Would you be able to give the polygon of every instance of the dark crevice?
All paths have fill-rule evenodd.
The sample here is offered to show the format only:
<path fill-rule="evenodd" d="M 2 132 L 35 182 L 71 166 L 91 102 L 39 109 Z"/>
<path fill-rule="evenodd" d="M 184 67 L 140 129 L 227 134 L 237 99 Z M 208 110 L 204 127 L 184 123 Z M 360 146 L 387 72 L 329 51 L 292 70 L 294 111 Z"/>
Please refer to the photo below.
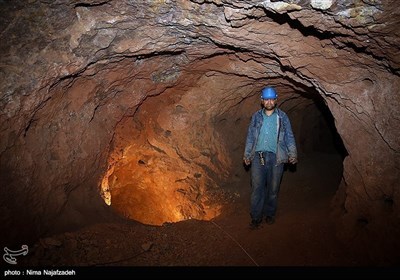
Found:
<path fill-rule="evenodd" d="M 220 42 L 214 41 L 216 40 L 211 40 L 213 44 L 214 44 L 218 47 L 222 49 L 226 49 L 232 51 L 234 52 L 232 53 L 254 53 L 249 50 L 244 48 L 231 45 L 227 44 L 224 44 Z"/>
<path fill-rule="evenodd" d="M 26 137 L 26 135 L 32 124 L 32 123 L 36 121 L 36 119 L 32 118 L 31 118 L 28 123 L 24 131 L 24 132 L 23 136 Z"/>
<path fill-rule="evenodd" d="M 74 8 L 81 7 L 90 7 L 101 6 L 109 3 L 113 0 L 110 0 L 106 1 L 97 1 L 99 2 L 94 1 L 89 3 L 87 2 L 82 2 L 74 4 Z"/>
<path fill-rule="evenodd" d="M 195 60 L 200 61 L 207 59 L 210 59 L 221 56 L 235 54 L 237 53 L 234 51 L 227 51 L 221 50 L 221 52 L 217 52 L 200 57 Z"/>
<path fill-rule="evenodd" d="M 320 31 L 315 28 L 316 27 L 310 26 L 304 26 L 299 20 L 295 19 L 291 19 L 289 15 L 287 14 L 278 14 L 265 10 L 266 15 L 270 18 L 277 23 L 281 25 L 283 24 L 287 24 L 293 29 L 297 30 L 305 37 L 312 36 L 317 38 L 321 40 L 327 40 L 332 39 L 337 37 L 337 34 L 330 32 Z"/>
<path fill-rule="evenodd" d="M 168 51 L 161 51 L 153 52 L 145 54 L 143 54 L 132 56 L 125 56 L 128 57 L 134 57 L 138 59 L 139 60 L 151 58 L 159 56 L 175 56 L 180 55 L 186 52 L 185 50 L 174 51 L 170 51 L 166 50 Z"/>
<path fill-rule="evenodd" d="M 208 0 L 191 0 L 189 1 L 200 5 L 206 4 L 210 4 L 214 5 L 218 7 L 224 6 L 224 3 L 217 3 L 211 0 L 212 1 Z"/>
<path fill-rule="evenodd" d="M 40 103 L 34 111 L 32 115 L 32 116 L 28 122 L 28 123 L 25 128 L 24 131 L 23 137 L 26 137 L 27 133 L 32 126 L 33 123 L 39 119 L 36 119 L 35 117 L 36 113 L 41 109 L 42 109 L 47 102 L 48 101 L 52 98 L 50 97 L 47 98 L 47 99 Z"/>
<path fill-rule="evenodd" d="M 147 142 L 150 146 L 151 148 L 160 153 L 167 155 L 167 153 L 165 151 L 158 147 L 150 143 L 151 142 L 147 140 Z"/>

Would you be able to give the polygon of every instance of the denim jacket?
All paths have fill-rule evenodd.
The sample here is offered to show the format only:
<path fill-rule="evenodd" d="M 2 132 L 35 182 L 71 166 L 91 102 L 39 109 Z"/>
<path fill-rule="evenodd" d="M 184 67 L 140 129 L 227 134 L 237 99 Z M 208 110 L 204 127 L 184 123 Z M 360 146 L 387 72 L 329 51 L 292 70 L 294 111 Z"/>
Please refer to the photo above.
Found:
<path fill-rule="evenodd" d="M 285 112 L 277 108 L 276 107 L 276 111 L 278 115 L 277 121 L 278 139 L 276 155 L 277 159 L 277 164 L 284 163 L 288 162 L 288 158 L 291 157 L 297 158 L 297 152 L 295 140 L 289 119 Z M 248 159 L 252 161 L 254 157 L 255 153 L 255 149 L 262 124 L 263 120 L 263 109 L 261 109 L 253 114 L 248 130 L 246 142 L 244 155 L 244 159 Z"/>

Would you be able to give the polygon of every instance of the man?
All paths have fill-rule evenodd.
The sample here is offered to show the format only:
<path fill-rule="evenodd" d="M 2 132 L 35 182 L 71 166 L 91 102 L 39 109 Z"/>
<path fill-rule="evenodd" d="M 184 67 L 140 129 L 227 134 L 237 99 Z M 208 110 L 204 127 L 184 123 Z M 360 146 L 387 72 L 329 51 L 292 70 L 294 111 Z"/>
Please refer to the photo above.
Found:
<path fill-rule="evenodd" d="M 243 161 L 247 166 L 251 164 L 251 183 L 252 187 L 250 212 L 251 220 L 250 227 L 254 229 L 259 227 L 265 215 L 267 224 L 273 224 L 275 221 L 275 216 L 277 208 L 277 202 L 279 189 L 285 163 L 297 164 L 297 151 L 294 137 L 288 116 L 281 110 L 277 106 L 277 95 L 276 90 L 272 87 L 265 87 L 261 93 L 261 104 L 263 108 L 253 114 L 248 130 Z"/>

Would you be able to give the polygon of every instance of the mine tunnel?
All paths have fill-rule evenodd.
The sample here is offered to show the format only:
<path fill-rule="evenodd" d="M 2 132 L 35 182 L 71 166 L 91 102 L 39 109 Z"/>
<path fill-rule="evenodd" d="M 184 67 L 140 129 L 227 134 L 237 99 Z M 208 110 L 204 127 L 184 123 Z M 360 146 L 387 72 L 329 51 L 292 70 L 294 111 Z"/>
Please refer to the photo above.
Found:
<path fill-rule="evenodd" d="M 251 73 L 244 73 L 246 63 L 239 59 L 244 54 L 237 52 L 231 55 L 221 55 L 201 61 L 200 67 L 195 63 L 184 66 L 177 64 L 186 55 L 159 57 L 153 59 L 159 61 L 156 65 L 166 65 L 158 74 L 153 72 L 144 80 L 139 81 L 144 86 L 154 86 L 154 78 L 166 80 L 171 77 L 174 85 L 158 94 L 147 98 L 139 105 L 133 114 L 123 118 L 116 128 L 107 173 L 103 178 L 101 194 L 107 204 L 124 216 L 148 224 L 156 225 L 190 219 L 210 219 L 219 214 L 221 205 L 213 201 L 213 194 L 223 185 L 227 185 L 227 191 L 232 191 L 233 183 L 230 178 L 241 178 L 247 176 L 243 171 L 242 160 L 247 129 L 251 115 L 260 108 L 260 90 L 267 84 L 275 85 L 279 91 L 280 107 L 293 116 L 293 126 L 299 140 L 299 153 L 308 154 L 316 151 L 340 154 L 343 160 L 346 152 L 336 131 L 332 116 L 323 101 L 315 90 L 307 88 L 299 89 L 280 77 L 275 79 L 253 78 Z M 121 83 L 120 88 L 131 87 Z M 340 177 L 336 181 L 339 185 Z"/>
<path fill-rule="evenodd" d="M 231 217 L 246 241 L 251 233 L 244 231 L 250 219 L 248 212 L 250 176 L 242 161 L 247 130 L 252 114 L 260 108 L 260 92 L 266 86 L 274 86 L 278 93 L 278 107 L 287 113 L 291 122 L 299 154 L 299 163 L 295 166 L 287 166 L 283 176 L 279 214 L 282 219 L 279 235 L 285 236 L 287 242 L 304 243 L 309 236 L 301 234 L 296 238 L 290 235 L 291 224 L 300 224 L 291 211 L 300 214 L 304 226 L 319 210 L 324 208 L 324 227 L 343 244 L 350 244 L 354 250 L 362 248 L 369 261 L 362 264 L 398 265 L 399 231 L 398 187 L 399 177 L 399 80 L 398 31 L 392 32 L 398 19 L 393 2 L 371 3 L 334 3 L 330 1 L 309 1 L 305 4 L 283 1 L 63 1 L 51 3 L 43 1 L 2 1 L 1 40 L 1 129 L 0 164 L 2 224 L 8 229 L 2 232 L 2 245 L 12 247 L 28 244 L 43 254 L 38 248 L 65 247 L 68 242 L 54 242 L 61 237 L 47 238 L 61 234 L 70 240 L 74 232 L 101 223 L 130 223 L 145 230 L 163 232 L 173 225 L 201 221 L 217 226 Z M 259 255 L 262 265 L 312 265 L 313 261 L 281 259 L 280 263 L 270 263 L 266 255 Z M 151 254 L 151 247 L 170 248 L 154 241 L 137 245 Z M 319 221 L 299 228 L 305 232 L 318 231 Z M 61 264 L 78 264 L 64 259 Z M 183 264 L 160 261 L 155 264 Z M 353 260 L 345 265 L 361 264 Z M 200 260 L 196 265 L 211 264 Z M 244 265 L 239 259 L 233 264 Z"/>

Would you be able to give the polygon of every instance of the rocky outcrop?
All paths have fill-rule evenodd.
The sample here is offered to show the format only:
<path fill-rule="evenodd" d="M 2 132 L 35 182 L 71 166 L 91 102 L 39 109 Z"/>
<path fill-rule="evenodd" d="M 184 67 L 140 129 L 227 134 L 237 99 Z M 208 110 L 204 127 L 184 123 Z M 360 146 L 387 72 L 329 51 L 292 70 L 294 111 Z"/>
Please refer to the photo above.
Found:
<path fill-rule="evenodd" d="M 171 176 L 164 178 L 174 186 L 167 191 L 184 197 L 172 201 L 172 207 L 182 206 L 178 216 L 185 218 L 195 215 L 205 217 L 216 211 L 207 212 L 206 205 L 218 210 L 218 205 L 212 203 L 211 186 L 228 179 L 234 157 L 241 158 L 244 130 L 251 112 L 257 108 L 258 92 L 266 83 L 277 87 L 282 105 L 294 111 L 305 110 L 310 103 L 310 96 L 319 96 L 329 108 L 348 154 L 344 161 L 343 179 L 334 203 L 339 232 L 346 238 L 374 239 L 373 255 L 380 256 L 377 252 L 396 248 L 400 225 L 399 192 L 399 87 L 399 8 L 394 1 L 286 1 L 237 1 L 233 0 L 153 1 L 34 1 L 6 1 L 1 3 L 0 57 L 0 131 L 0 166 L 2 223 L 8 230 L 2 240 L 24 240 L 37 237 L 54 227 L 59 230 L 107 217 L 110 212 L 100 195 L 103 181 L 103 196 L 111 189 L 104 181 L 118 174 L 111 171 L 127 164 L 134 169 L 148 167 L 150 157 L 169 164 L 161 173 L 170 168 Z M 225 151 L 231 147 L 240 155 L 231 157 Z"/>

